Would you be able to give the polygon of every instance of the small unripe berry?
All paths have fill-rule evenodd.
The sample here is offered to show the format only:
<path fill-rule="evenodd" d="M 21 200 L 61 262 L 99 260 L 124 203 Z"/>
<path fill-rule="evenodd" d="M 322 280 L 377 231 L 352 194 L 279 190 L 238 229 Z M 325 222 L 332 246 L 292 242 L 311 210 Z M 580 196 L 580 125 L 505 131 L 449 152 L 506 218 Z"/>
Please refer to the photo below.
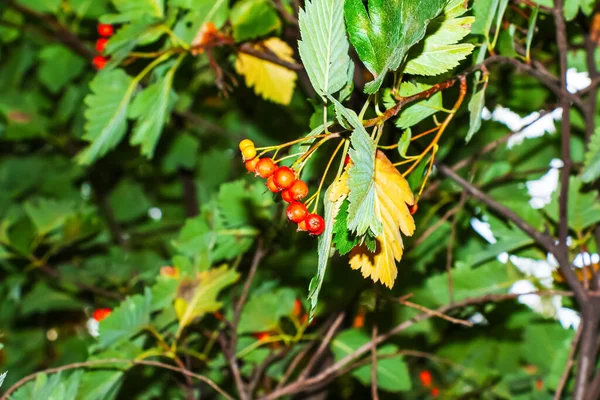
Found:
<path fill-rule="evenodd" d="M 267 188 L 272 192 L 274 193 L 278 193 L 280 191 L 278 187 L 275 184 L 273 175 L 272 175 L 267 179 L 266 184 Z"/>
<path fill-rule="evenodd" d="M 308 210 L 304 204 L 299 202 L 291 202 L 286 211 L 287 218 L 291 221 L 296 223 L 300 223 L 305 219 L 308 214 Z"/>
<path fill-rule="evenodd" d="M 306 219 L 298 223 L 297 231 L 307 231 L 306 223 Z"/>
<path fill-rule="evenodd" d="M 257 154 L 256 148 L 253 146 L 247 146 L 243 148 L 241 152 L 244 160 L 249 160 L 254 158 Z"/>
<path fill-rule="evenodd" d="M 292 186 L 296 179 L 294 171 L 290 168 L 285 166 L 277 169 L 274 174 L 274 180 L 276 185 L 281 189 L 286 189 Z"/>
<path fill-rule="evenodd" d="M 98 33 L 102 36 L 107 37 L 111 36 L 114 32 L 114 29 L 112 25 L 108 24 L 98 24 L 97 29 Z"/>
<path fill-rule="evenodd" d="M 289 189 L 286 189 L 281 192 L 282 197 L 282 201 L 283 200 L 288 203 L 292 203 L 294 200 Z"/>
<path fill-rule="evenodd" d="M 297 201 L 300 201 L 305 198 L 308 193 L 308 187 L 306 183 L 304 181 L 300 180 L 296 180 L 288 190 L 290 191 L 291 195 L 292 198 Z"/>
<path fill-rule="evenodd" d="M 96 56 L 95 58 L 94 56 L 93 62 L 94 66 L 99 70 L 101 70 L 105 67 L 108 60 L 105 57 L 101 56 Z"/>
<path fill-rule="evenodd" d="M 109 308 L 102 308 L 94 310 L 92 318 L 98 322 L 99 322 L 106 318 L 111 314 L 112 310 Z"/>
<path fill-rule="evenodd" d="M 257 163 L 255 171 L 257 175 L 258 175 L 263 178 L 267 178 L 274 174 L 275 170 L 276 172 L 277 167 L 271 158 L 263 158 Z"/>
<path fill-rule="evenodd" d="M 254 142 L 249 139 L 242 139 L 244 140 L 240 141 L 239 146 L 240 151 L 242 151 L 245 147 L 250 146 L 254 147 Z"/>
<path fill-rule="evenodd" d="M 108 40 L 107 38 L 100 38 L 96 41 L 96 45 L 95 47 L 98 53 L 102 53 L 104 51 L 106 44 Z"/>
<path fill-rule="evenodd" d="M 260 158 L 256 157 L 253 158 L 245 162 L 245 166 L 249 173 L 250 172 L 255 172 L 256 166 L 257 164 L 260 160 Z"/>
<path fill-rule="evenodd" d="M 325 227 L 325 223 L 324 219 L 320 216 L 316 214 L 309 214 L 306 218 L 306 226 L 309 233 L 313 235 L 320 235 L 324 231 Z"/>

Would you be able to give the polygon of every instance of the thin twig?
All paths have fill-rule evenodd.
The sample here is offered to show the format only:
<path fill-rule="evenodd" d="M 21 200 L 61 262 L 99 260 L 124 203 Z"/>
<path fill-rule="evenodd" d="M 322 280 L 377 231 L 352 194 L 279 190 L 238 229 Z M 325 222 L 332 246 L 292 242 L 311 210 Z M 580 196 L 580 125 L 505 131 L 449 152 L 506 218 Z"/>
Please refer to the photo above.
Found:
<path fill-rule="evenodd" d="M 447 248 L 446 259 L 446 270 L 448 277 L 448 289 L 450 304 L 454 304 L 454 285 L 452 271 L 453 255 L 453 251 L 457 228 L 458 218 L 458 212 L 454 215 L 452 222 L 450 235 Z M 463 208 L 467 198 L 466 192 L 463 192 L 460 199 L 458 211 L 459 211 Z"/>
<path fill-rule="evenodd" d="M 371 394 L 373 400 L 377 400 L 379 399 L 377 387 L 377 350 L 376 339 L 378 335 L 378 328 L 376 322 L 372 328 L 372 337 L 371 358 Z"/>
<path fill-rule="evenodd" d="M 441 318 L 449 322 L 456 324 L 464 325 L 465 326 L 471 327 L 474 325 L 468 321 L 455 318 L 449 316 L 439 312 L 409 301 L 405 300 L 401 300 L 400 303 L 407 306 L 437 317 Z"/>
<path fill-rule="evenodd" d="M 332 324 L 314 355 L 299 376 L 299 380 L 303 380 L 308 377 L 314 367 L 321 357 L 324 352 L 327 348 L 331 340 L 337 331 L 344 319 L 346 313 L 340 312 Z"/>
<path fill-rule="evenodd" d="M 54 368 L 45 369 L 26 376 L 18 381 L 9 388 L 0 399 L 1 400 L 7 400 L 11 394 L 20 387 L 32 380 L 41 374 L 51 374 L 73 369 L 86 368 L 94 366 L 110 364 L 120 364 L 143 365 L 152 366 L 177 372 L 179 372 L 187 377 L 191 377 L 197 379 L 206 383 L 228 400 L 235 400 L 209 378 L 192 372 L 184 368 L 177 367 L 157 361 L 143 360 L 105 359 L 103 360 L 93 360 L 69 364 Z"/>
<path fill-rule="evenodd" d="M 571 372 L 571 369 L 574 363 L 574 357 L 581 337 L 582 329 L 583 324 L 580 324 L 577 330 L 574 338 L 571 344 L 569 352 L 568 359 L 558 385 L 555 392 L 554 400 L 560 400 L 562 397 L 562 393 L 565 387 Z"/>

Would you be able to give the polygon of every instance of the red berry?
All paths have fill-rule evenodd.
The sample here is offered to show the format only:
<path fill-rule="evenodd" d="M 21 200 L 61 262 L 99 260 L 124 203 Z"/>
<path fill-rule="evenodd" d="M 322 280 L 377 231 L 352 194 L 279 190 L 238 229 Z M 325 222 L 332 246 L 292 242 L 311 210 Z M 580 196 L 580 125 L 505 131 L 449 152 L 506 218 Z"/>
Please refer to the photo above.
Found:
<path fill-rule="evenodd" d="M 259 332 L 252 335 L 260 341 L 263 341 L 267 340 L 270 336 L 269 332 Z"/>
<path fill-rule="evenodd" d="M 112 25 L 108 24 L 98 24 L 97 29 L 98 32 L 100 36 L 108 37 L 112 35 L 114 33 L 114 29 Z"/>
<path fill-rule="evenodd" d="M 248 171 L 251 172 L 255 172 L 256 166 L 257 164 L 260 160 L 260 158 L 256 157 L 253 158 L 245 162 L 245 166 Z"/>
<path fill-rule="evenodd" d="M 274 174 L 274 181 L 277 186 L 281 189 L 286 189 L 292 186 L 296 179 L 294 171 L 290 168 L 285 166 L 277 169 Z"/>
<path fill-rule="evenodd" d="M 291 203 L 295 200 L 292 197 L 292 195 L 289 189 L 286 189 L 281 192 L 282 198 L 285 202 L 290 203 Z"/>
<path fill-rule="evenodd" d="M 280 190 L 275 184 L 273 175 L 272 175 L 267 179 L 266 184 L 267 187 L 271 192 L 276 193 L 280 192 Z"/>
<path fill-rule="evenodd" d="M 408 205 L 409 211 L 411 215 L 413 215 L 417 212 L 418 208 L 418 204 L 416 203 L 412 205 Z"/>
<path fill-rule="evenodd" d="M 94 56 L 93 62 L 94 66 L 99 70 L 104 69 L 108 60 L 106 58 L 102 56 L 96 56 L 95 58 Z"/>
<path fill-rule="evenodd" d="M 431 389 L 431 396 L 434 397 L 438 397 L 440 393 L 440 389 L 436 387 Z"/>
<path fill-rule="evenodd" d="M 255 171 L 257 175 L 258 175 L 263 178 L 267 178 L 274 174 L 277 168 L 275 164 L 271 158 L 263 158 L 257 163 Z"/>
<path fill-rule="evenodd" d="M 291 203 L 290 204 L 286 211 L 287 218 L 292 222 L 299 223 L 303 221 L 307 217 L 308 213 L 306 206 L 302 203 L 296 201 Z"/>
<path fill-rule="evenodd" d="M 309 233 L 313 235 L 319 235 L 323 232 L 325 228 L 325 224 L 324 219 L 320 216 L 316 214 L 309 214 L 306 218 L 306 226 Z"/>
<path fill-rule="evenodd" d="M 350 156 L 348 155 L 347 154 L 344 161 L 344 165 L 347 165 L 351 163 L 352 162 Z"/>
<path fill-rule="evenodd" d="M 424 387 L 430 387 L 432 384 L 432 376 L 429 370 L 424 370 L 419 373 L 419 379 L 421 383 Z"/>
<path fill-rule="evenodd" d="M 300 201 L 305 198 L 308 193 L 308 187 L 306 183 L 304 181 L 300 180 L 296 180 L 288 190 L 289 190 L 293 199 L 297 201 Z"/>
<path fill-rule="evenodd" d="M 110 308 L 102 308 L 94 310 L 93 315 L 93 319 L 99 322 L 101 321 L 110 315 L 112 311 Z"/>
<path fill-rule="evenodd" d="M 294 303 L 293 313 L 292 314 L 297 317 L 302 313 L 303 305 L 302 307 L 302 302 L 298 299 L 296 299 Z"/>
<path fill-rule="evenodd" d="M 99 38 L 96 42 L 96 49 L 98 53 L 102 53 L 104 51 L 106 44 L 108 40 L 107 38 Z"/>

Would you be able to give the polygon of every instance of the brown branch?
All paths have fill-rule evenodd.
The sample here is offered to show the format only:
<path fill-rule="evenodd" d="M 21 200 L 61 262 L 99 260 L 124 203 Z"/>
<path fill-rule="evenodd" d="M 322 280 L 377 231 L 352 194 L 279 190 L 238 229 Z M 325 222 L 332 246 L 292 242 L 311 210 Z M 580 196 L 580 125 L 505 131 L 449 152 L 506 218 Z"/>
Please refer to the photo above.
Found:
<path fill-rule="evenodd" d="M 231 346 L 228 344 L 224 334 L 220 333 L 218 339 L 218 341 L 222 351 L 228 363 L 233 376 L 236 387 L 238 393 L 239 399 L 244 400 L 249 400 L 250 397 L 246 389 L 246 385 L 242 379 L 240 370 L 237 361 L 235 353 L 235 347 L 233 347 L 233 351 L 231 350 Z M 235 331 L 233 331 L 232 336 L 235 335 Z"/>
<path fill-rule="evenodd" d="M 238 51 L 252 56 L 284 67 L 291 70 L 298 71 L 305 69 L 301 64 L 286 61 L 281 59 L 276 55 L 269 51 L 262 51 L 255 49 L 252 45 L 248 43 L 244 43 L 238 47 Z"/>
<path fill-rule="evenodd" d="M 340 326 L 344 319 L 346 313 L 341 312 L 332 323 L 320 345 L 314 355 L 299 376 L 298 380 L 302 381 L 308 377 L 312 370 L 323 354 L 327 348 L 330 342 Z"/>
<path fill-rule="evenodd" d="M 552 12 L 552 8 L 550 7 L 544 6 L 537 3 L 531 0 L 514 0 L 515 2 L 516 3 L 528 6 L 534 8 L 538 7 L 543 11 L 548 12 Z"/>
<path fill-rule="evenodd" d="M 235 400 L 210 379 L 202 375 L 196 374 L 184 368 L 177 367 L 157 361 L 143 360 L 105 359 L 103 360 L 92 360 L 84 362 L 80 362 L 69 364 L 54 368 L 51 368 L 36 372 L 26 376 L 15 383 L 4 393 L 0 400 L 8 400 L 9 396 L 16 390 L 28 382 L 34 379 L 41 374 L 51 374 L 73 369 L 86 368 L 94 366 L 109 364 L 122 364 L 141 365 L 152 366 L 177 372 L 179 372 L 185 376 L 194 378 L 206 383 L 228 400 Z"/>
<path fill-rule="evenodd" d="M 199 215 L 200 211 L 199 204 L 196 187 L 196 183 L 194 180 L 194 175 L 192 171 L 184 169 L 179 169 L 178 173 L 182 185 L 183 191 L 183 200 L 185 212 L 187 218 L 191 218 Z"/>
<path fill-rule="evenodd" d="M 378 335 L 378 331 L 377 324 L 374 324 L 372 328 L 372 332 L 371 361 L 371 390 L 372 400 L 379 400 L 378 392 L 377 387 L 377 349 L 376 340 Z"/>
<path fill-rule="evenodd" d="M 451 317 L 447 315 L 420 305 L 406 300 L 402 298 L 399 302 L 402 304 L 428 314 L 431 316 L 435 316 L 445 320 L 452 323 L 457 324 L 463 325 L 468 327 L 472 327 L 473 325 L 471 322 Z"/>
<path fill-rule="evenodd" d="M 558 385 L 555 392 L 554 400 L 561 400 L 563 391 L 565 387 L 571 372 L 571 369 L 574 363 L 574 359 L 575 353 L 579 343 L 581 337 L 582 329 L 583 324 L 580 324 L 578 328 L 574 338 L 571 344 L 569 352 L 568 359 Z"/>

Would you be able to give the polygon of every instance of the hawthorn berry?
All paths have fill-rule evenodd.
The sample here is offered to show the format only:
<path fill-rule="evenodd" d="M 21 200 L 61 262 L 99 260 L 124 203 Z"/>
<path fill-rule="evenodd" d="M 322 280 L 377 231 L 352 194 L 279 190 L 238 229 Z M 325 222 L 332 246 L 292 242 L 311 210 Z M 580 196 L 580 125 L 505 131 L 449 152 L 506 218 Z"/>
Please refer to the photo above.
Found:
<path fill-rule="evenodd" d="M 98 322 L 102 321 L 104 319 L 110 315 L 112 311 L 110 308 L 102 308 L 98 309 L 95 309 L 93 313 L 92 318 Z"/>
<path fill-rule="evenodd" d="M 288 190 L 289 190 L 292 198 L 297 201 L 300 201 L 305 198 L 308 193 L 308 188 L 307 184 L 303 181 L 301 180 L 296 180 Z"/>
<path fill-rule="evenodd" d="M 344 164 L 345 166 L 351 163 L 352 162 L 350 156 L 348 155 L 346 155 L 344 160 Z"/>
<path fill-rule="evenodd" d="M 277 167 L 271 158 L 262 158 L 257 164 L 255 170 L 256 174 L 263 178 L 267 178 L 274 174 L 277 168 Z"/>
<path fill-rule="evenodd" d="M 268 332 L 260 332 L 253 334 L 253 336 L 260 341 L 264 341 L 268 339 L 270 337 L 270 333 Z"/>
<path fill-rule="evenodd" d="M 299 223 L 298 224 L 297 231 L 307 231 L 306 222 L 306 220 L 304 220 Z"/>
<path fill-rule="evenodd" d="M 170 266 L 162 266 L 160 270 L 160 275 L 166 277 L 173 278 L 177 279 L 179 276 L 179 272 L 178 268 Z"/>
<path fill-rule="evenodd" d="M 110 24 L 98 24 L 97 28 L 98 34 L 105 37 L 109 37 L 110 36 L 114 33 L 114 29 L 112 25 Z"/>
<path fill-rule="evenodd" d="M 272 192 L 274 193 L 278 193 L 280 190 L 275 184 L 273 175 L 272 175 L 267 179 L 266 184 L 267 188 Z"/>
<path fill-rule="evenodd" d="M 96 45 L 95 47 L 98 53 L 102 53 L 104 51 L 106 44 L 108 40 L 107 38 L 100 38 L 96 41 Z"/>
<path fill-rule="evenodd" d="M 431 389 L 431 396 L 434 397 L 438 397 L 440 393 L 440 389 L 436 387 L 435 387 Z"/>
<path fill-rule="evenodd" d="M 429 387 L 431 386 L 433 381 L 431 373 L 427 370 L 424 370 L 419 373 L 419 379 L 421 383 L 424 387 Z"/>
<path fill-rule="evenodd" d="M 102 70 L 106 66 L 108 59 L 102 56 L 96 56 L 95 58 L 94 56 L 93 63 L 94 65 L 98 70 Z"/>
<path fill-rule="evenodd" d="M 285 166 L 277 169 L 274 174 L 274 181 L 277 186 L 281 189 L 286 189 L 291 187 L 296 179 L 294 171 L 290 168 Z"/>
<path fill-rule="evenodd" d="M 313 235 L 320 235 L 324 231 L 325 227 L 325 222 L 323 218 L 317 214 L 309 214 L 306 218 L 306 226 L 309 233 Z"/>
<path fill-rule="evenodd" d="M 416 203 L 412 205 L 410 205 L 408 206 L 410 214 L 413 215 L 417 212 L 418 208 L 418 204 Z"/>
<path fill-rule="evenodd" d="M 298 299 L 296 299 L 294 303 L 294 306 L 292 314 L 297 317 L 301 315 L 303 307 L 302 302 Z"/>
<path fill-rule="evenodd" d="M 245 162 L 245 167 L 248 171 L 249 172 L 255 172 L 256 166 L 257 164 L 261 159 L 257 157 L 255 157 Z"/>
<path fill-rule="evenodd" d="M 241 152 L 244 148 L 249 146 L 254 147 L 254 142 L 249 139 L 243 139 L 239 144 L 239 149 Z"/>
<path fill-rule="evenodd" d="M 286 189 L 281 192 L 282 198 L 285 202 L 290 203 L 292 203 L 294 200 L 289 189 Z"/>
<path fill-rule="evenodd" d="M 308 211 L 305 205 L 300 202 L 295 201 L 290 203 L 286 210 L 286 214 L 288 219 L 293 222 L 298 223 L 302 222 L 308 215 Z"/>
<path fill-rule="evenodd" d="M 257 154 L 256 148 L 253 146 L 246 146 L 241 150 L 243 158 L 245 161 L 248 160 L 255 158 Z"/>

